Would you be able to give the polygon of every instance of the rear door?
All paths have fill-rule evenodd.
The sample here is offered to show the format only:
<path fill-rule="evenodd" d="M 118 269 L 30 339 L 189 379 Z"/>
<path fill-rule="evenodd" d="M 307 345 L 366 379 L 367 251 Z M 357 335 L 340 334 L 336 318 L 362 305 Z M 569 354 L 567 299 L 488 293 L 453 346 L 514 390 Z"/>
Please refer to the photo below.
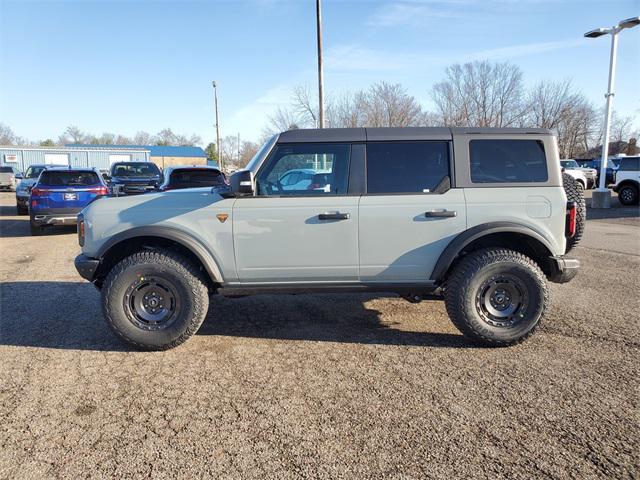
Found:
<path fill-rule="evenodd" d="M 256 196 L 237 198 L 233 208 L 233 236 L 238 277 L 242 283 L 353 282 L 358 281 L 358 195 L 348 196 L 348 176 L 352 145 L 345 143 L 293 143 L 277 145 L 256 176 Z M 293 169 L 322 173 L 323 185 L 307 184 L 295 189 L 287 182 L 287 189 L 282 183 L 283 178 Z"/>
<path fill-rule="evenodd" d="M 450 141 L 415 141 L 367 142 L 366 175 L 366 194 L 361 198 L 359 212 L 360 278 L 363 283 L 427 283 L 439 256 L 453 238 L 466 229 L 465 197 L 461 189 L 450 188 L 452 179 L 450 152 Z"/>

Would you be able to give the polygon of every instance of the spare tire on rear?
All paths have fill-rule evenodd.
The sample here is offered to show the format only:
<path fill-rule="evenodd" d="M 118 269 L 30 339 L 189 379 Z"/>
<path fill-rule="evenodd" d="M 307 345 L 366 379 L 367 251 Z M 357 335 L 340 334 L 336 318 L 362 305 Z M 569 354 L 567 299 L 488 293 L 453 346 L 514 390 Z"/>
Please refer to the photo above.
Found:
<path fill-rule="evenodd" d="M 577 206 L 576 217 L 576 230 L 574 236 L 567 239 L 566 250 L 567 253 L 575 247 L 579 243 L 584 232 L 586 221 L 586 207 L 583 190 L 572 176 L 563 172 L 563 185 L 567 198 L 567 202 L 575 202 Z"/>

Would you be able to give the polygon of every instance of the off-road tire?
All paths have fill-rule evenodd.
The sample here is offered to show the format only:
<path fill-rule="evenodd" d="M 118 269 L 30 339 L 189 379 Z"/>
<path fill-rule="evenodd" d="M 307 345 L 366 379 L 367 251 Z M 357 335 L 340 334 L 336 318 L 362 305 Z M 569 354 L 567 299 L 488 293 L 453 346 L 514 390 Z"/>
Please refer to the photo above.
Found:
<path fill-rule="evenodd" d="M 576 217 L 576 230 L 574 236 L 567 239 L 565 253 L 567 253 L 577 246 L 583 236 L 586 222 L 586 206 L 584 196 L 584 192 L 579 183 L 573 177 L 566 173 L 563 173 L 563 185 L 567 198 L 568 202 L 575 202 L 577 206 Z"/>
<path fill-rule="evenodd" d="M 549 303 L 549 293 L 545 276 L 537 264 L 530 258 L 518 252 L 501 248 L 488 248 L 469 253 L 460 259 L 448 277 L 445 286 L 445 303 L 448 314 L 455 326 L 469 339 L 475 344 L 492 347 L 502 347 L 517 344 L 531 336 L 540 323 Z M 480 306 L 483 289 L 486 283 L 504 277 L 518 280 L 527 294 L 520 310 L 516 310 L 520 319 L 516 319 L 512 324 L 496 326 L 487 321 Z"/>
<path fill-rule="evenodd" d="M 200 270 L 188 260 L 180 255 L 167 250 L 139 251 L 122 260 L 112 268 L 105 279 L 101 293 L 103 313 L 108 325 L 119 338 L 130 345 L 142 350 L 164 350 L 176 347 L 195 334 L 205 319 L 209 304 L 209 298 L 206 280 Z M 173 320 L 166 328 L 155 330 L 145 330 L 135 323 L 136 319 L 127 303 L 126 296 L 132 285 L 144 280 L 150 277 L 163 279 L 175 287 L 176 307 Z"/>
<path fill-rule="evenodd" d="M 639 192 L 637 187 L 633 185 L 624 185 L 618 192 L 618 198 L 621 204 L 627 206 L 634 205 L 638 205 L 640 197 Z"/>

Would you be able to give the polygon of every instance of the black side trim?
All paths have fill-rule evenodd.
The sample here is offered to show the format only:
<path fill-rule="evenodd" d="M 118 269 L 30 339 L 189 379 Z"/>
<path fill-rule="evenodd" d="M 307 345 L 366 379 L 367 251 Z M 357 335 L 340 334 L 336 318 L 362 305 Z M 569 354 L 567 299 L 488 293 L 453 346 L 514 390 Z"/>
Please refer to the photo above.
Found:
<path fill-rule="evenodd" d="M 408 284 L 361 283 L 345 284 L 314 284 L 294 283 L 296 284 L 266 285 L 249 285 L 229 286 L 220 288 L 216 291 L 223 296 L 242 296 L 262 294 L 282 294 L 325 293 L 342 293 L 383 292 L 396 293 L 402 295 L 410 294 L 419 295 L 424 297 L 437 298 L 441 298 L 441 292 L 439 287 L 432 283 Z"/>
<path fill-rule="evenodd" d="M 541 235 L 530 228 L 513 222 L 492 222 L 473 227 L 461 233 L 449 243 L 439 258 L 435 266 L 431 276 L 431 280 L 437 282 L 442 281 L 447 271 L 455 259 L 465 246 L 478 239 L 485 236 L 496 233 L 516 233 L 528 236 L 540 242 L 548 251 L 550 257 L 553 249 L 547 240 Z"/>
<path fill-rule="evenodd" d="M 215 283 L 222 282 L 223 278 L 218 278 L 218 271 L 222 275 L 212 254 L 199 242 L 193 239 L 193 237 L 186 233 L 169 227 L 155 226 L 147 226 L 130 229 L 115 235 L 106 242 L 102 246 L 96 255 L 101 260 L 111 248 L 122 241 L 138 237 L 158 237 L 174 241 L 180 244 L 191 251 L 201 262 L 204 266 L 211 280 Z"/>

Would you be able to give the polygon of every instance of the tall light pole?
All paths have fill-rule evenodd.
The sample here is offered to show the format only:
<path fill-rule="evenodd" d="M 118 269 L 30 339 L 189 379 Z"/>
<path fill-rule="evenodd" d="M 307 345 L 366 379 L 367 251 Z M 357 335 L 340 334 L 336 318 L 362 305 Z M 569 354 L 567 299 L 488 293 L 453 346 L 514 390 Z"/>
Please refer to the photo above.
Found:
<path fill-rule="evenodd" d="M 216 137 L 216 148 L 218 159 L 218 166 L 221 171 L 223 168 L 223 164 L 222 160 L 220 140 L 219 125 L 218 107 L 217 90 L 217 86 L 216 81 L 212 81 L 212 85 L 214 90 L 214 97 L 215 115 Z"/>
<path fill-rule="evenodd" d="M 324 91 L 323 68 L 322 39 L 322 28 L 321 5 L 321 0 L 316 0 L 317 33 L 317 42 L 318 64 L 318 82 L 319 104 L 318 122 L 319 128 L 324 128 Z"/>
<path fill-rule="evenodd" d="M 614 92 L 615 73 L 617 56 L 618 34 L 624 29 L 631 28 L 640 24 L 640 17 L 633 17 L 622 21 L 610 28 L 599 28 L 585 33 L 584 36 L 588 38 L 597 38 L 604 35 L 611 34 L 611 47 L 609 68 L 608 89 L 605 95 L 606 101 L 604 132 L 600 170 L 600 183 L 599 188 L 594 191 L 592 201 L 592 208 L 610 208 L 610 203 L 611 193 L 606 187 L 606 170 L 608 158 L 608 151 L 610 135 L 610 125 Z"/>

